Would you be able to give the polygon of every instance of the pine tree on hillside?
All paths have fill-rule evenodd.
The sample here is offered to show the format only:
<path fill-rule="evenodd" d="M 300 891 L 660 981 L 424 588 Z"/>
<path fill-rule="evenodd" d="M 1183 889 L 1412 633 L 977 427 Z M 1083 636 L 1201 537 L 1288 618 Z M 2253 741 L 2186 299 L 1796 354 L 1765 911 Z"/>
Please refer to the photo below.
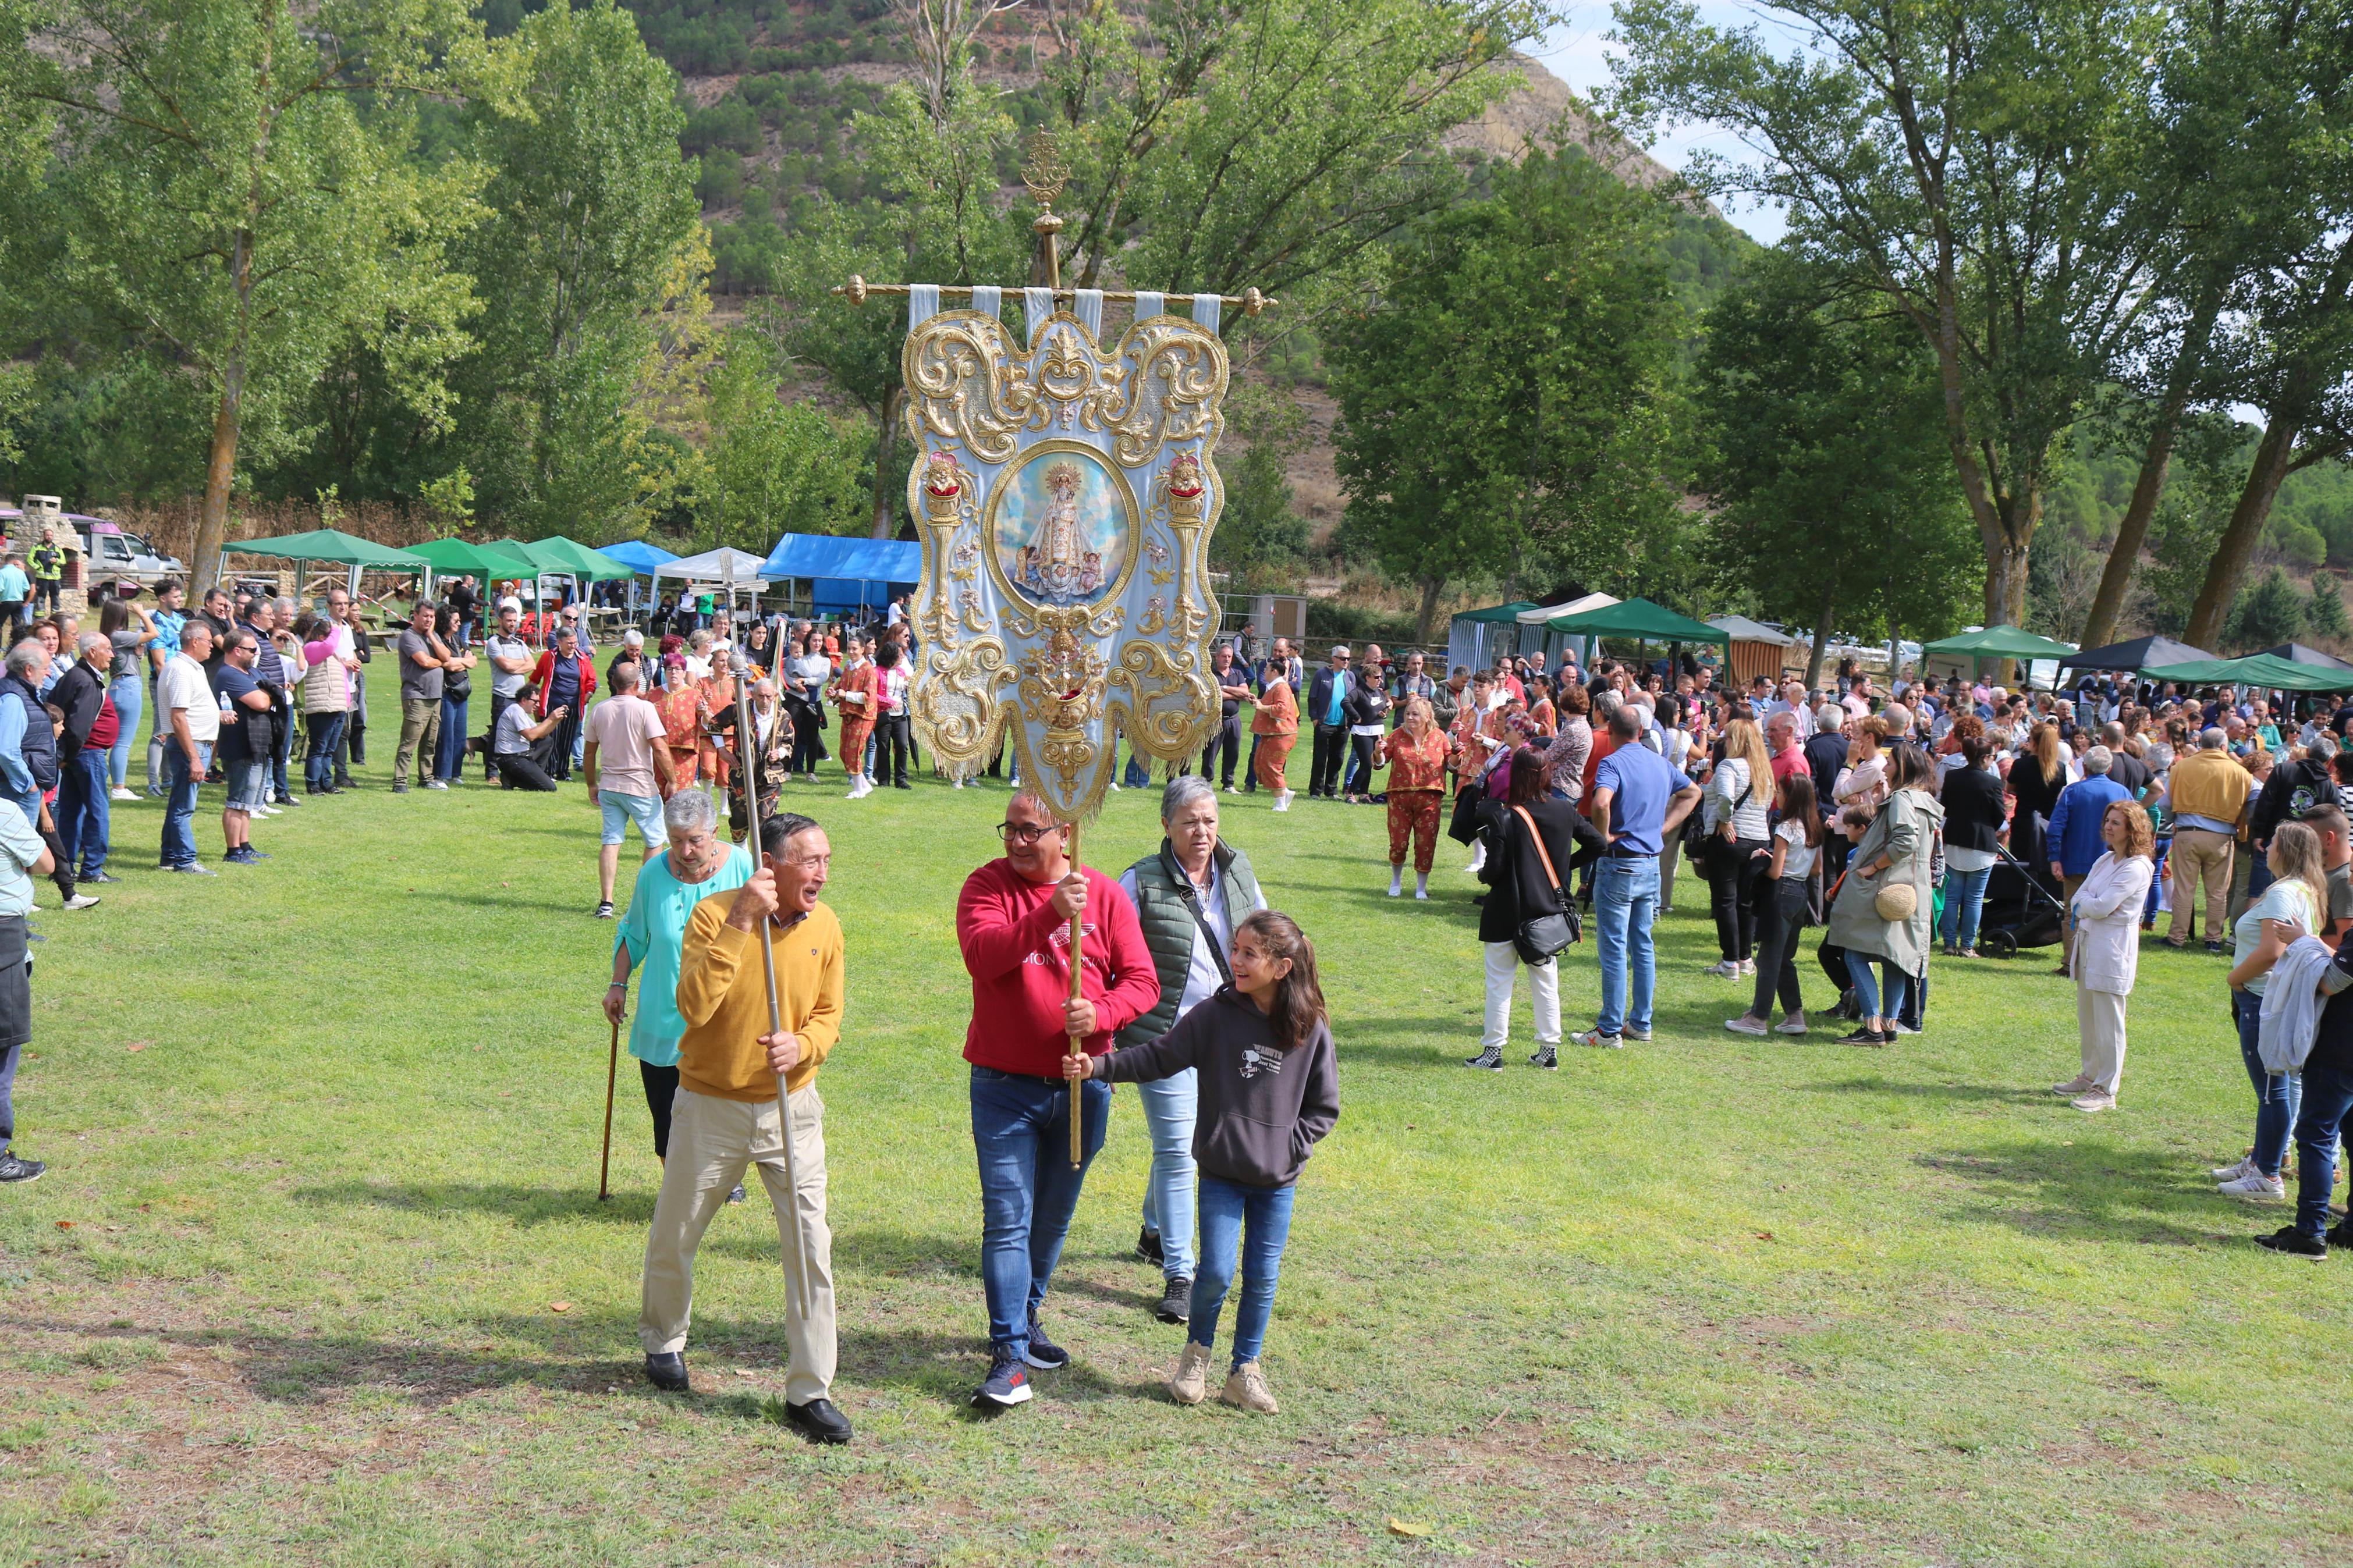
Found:
<path fill-rule="evenodd" d="M 2312 636 L 2326 639 L 2345 637 L 2353 628 L 2353 621 L 2349 621 L 2339 584 L 2333 574 L 2319 571 L 2313 577 L 2311 594 L 2306 614 L 2306 627 Z"/>

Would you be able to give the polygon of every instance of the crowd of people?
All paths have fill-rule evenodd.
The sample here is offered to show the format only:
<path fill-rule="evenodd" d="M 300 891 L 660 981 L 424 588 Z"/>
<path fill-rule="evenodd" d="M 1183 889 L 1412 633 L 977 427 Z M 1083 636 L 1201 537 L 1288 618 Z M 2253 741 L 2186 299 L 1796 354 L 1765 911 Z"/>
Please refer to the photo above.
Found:
<path fill-rule="evenodd" d="M 1500 1071 L 1522 972 L 1532 1001 L 1537 1067 L 1556 1068 L 1563 1045 L 1615 1048 L 1651 1038 L 1659 978 L 1652 936 L 1685 858 L 1704 884 L 1718 949 L 1706 974 L 1740 989 L 1729 1032 L 1803 1037 L 1831 1016 L 1841 1043 L 1881 1049 L 1926 1027 L 1932 961 L 2052 942 L 2078 995 L 2080 1070 L 2055 1089 L 2085 1113 L 2117 1104 L 2140 936 L 2166 919 L 2168 945 L 2203 944 L 2231 956 L 2231 1010 L 2256 1106 L 2252 1146 L 2215 1177 L 2223 1193 L 2284 1199 L 2292 1140 L 2305 1201 L 2283 1247 L 2325 1247 L 2338 1127 L 2353 1106 L 2353 1005 L 2332 1000 L 2353 976 L 2324 961 L 2352 921 L 2353 706 L 2230 690 L 2192 693 L 2100 676 L 2062 693 L 1900 677 L 1888 690 L 1851 667 L 1818 686 L 1762 676 L 1734 689 L 1698 659 L 1577 664 L 1513 655 L 1478 670 L 1335 643 L 1313 668 L 1284 637 L 1256 645 L 1245 632 L 1211 650 L 1219 709 L 1204 752 L 1165 770 L 1213 820 L 1218 794 L 1265 794 L 1290 810 L 1292 750 L 1308 728 L 1307 798 L 1387 809 L 1390 896 L 1427 899 L 1441 836 L 1467 846 L 1478 878 L 1487 1007 L 1474 1068 Z M 714 791 L 738 837 L 750 830 L 736 781 L 737 683 L 746 686 L 752 810 L 772 813 L 784 785 L 837 767 L 853 801 L 924 772 L 908 718 L 917 647 L 903 601 L 868 623 L 733 620 L 688 600 L 595 647 L 582 604 L 538 611 L 462 581 L 387 635 L 339 587 L 310 607 L 268 593 L 215 589 L 194 607 L 167 582 L 153 601 L 101 588 L 93 627 L 53 612 L 8 648 L 0 686 L 0 776 L 27 829 L 11 837 L 27 942 L 32 877 L 52 879 L 65 910 L 90 910 L 114 879 L 111 804 L 128 800 L 142 717 L 151 716 L 144 785 L 164 802 L 158 868 L 205 877 L 193 824 L 203 784 L 224 784 L 221 865 L 265 862 L 255 824 L 348 790 L 365 758 L 371 671 L 400 711 L 389 789 L 447 790 L 478 756 L 486 782 L 550 792 L 579 775 L 601 811 L 596 917 L 614 918 L 622 847 L 633 831 L 641 849 L 632 920 L 668 866 L 670 903 L 710 874 L 732 889 L 752 868 L 698 843 Z M 1145 1205 L 1147 1249 L 1169 1272 L 1168 1310 L 1198 1282 L 1172 1165 L 1191 1124 L 1145 1094 L 1157 1174 Z M 1170 851 L 1119 891 L 1131 907 L 1168 908 L 1167 888 L 1251 875 Z M 1593 928 L 1598 986 L 1589 1026 L 1564 1029 L 1558 957 Z M 649 1105 L 675 1093 L 659 1047 L 634 1031 Z M 1158 978 L 1190 1007 L 1214 989 L 1207 963 Z M 615 978 L 653 963 L 649 931 L 624 930 Z M 1132 756 L 1113 788 L 1150 786 L 1155 766 Z M 1018 787 L 1016 760 L 1001 753 L 986 771 Z M 1829 981 L 1823 1005 L 1805 1005 L 1813 967 Z M 1806 928 L 1820 927 L 1815 966 L 1801 963 Z M 0 1175 L 39 1168 L 5 1152 Z M 478 735 L 471 689 L 488 680 Z"/>

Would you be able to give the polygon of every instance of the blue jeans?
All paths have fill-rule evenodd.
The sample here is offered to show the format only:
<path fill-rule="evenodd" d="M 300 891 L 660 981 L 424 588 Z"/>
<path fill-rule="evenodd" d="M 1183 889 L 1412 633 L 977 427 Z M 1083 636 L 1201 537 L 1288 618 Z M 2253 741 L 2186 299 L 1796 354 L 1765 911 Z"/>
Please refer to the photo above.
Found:
<path fill-rule="evenodd" d="M 2312 1237 L 2323 1237 L 2329 1226 L 2329 1200 L 2335 1175 L 2335 1153 L 2348 1113 L 2353 1111 L 2353 1071 L 2324 1065 L 2307 1067 L 2302 1079 L 2300 1110 L 2295 1126 L 2299 1157 L 2299 1184 L 2295 1228 Z"/>
<path fill-rule="evenodd" d="M 1188 1341 L 1206 1349 L 1214 1347 L 1215 1332 L 1246 1236 L 1247 1252 L 1241 1257 L 1242 1295 L 1236 1317 L 1231 1364 L 1236 1367 L 1259 1359 L 1271 1317 L 1292 1215 L 1295 1186 L 1267 1188 L 1240 1185 L 1205 1173 L 1199 1178 L 1200 1262 L 1188 1309 Z"/>
<path fill-rule="evenodd" d="M 109 778 L 111 788 L 125 787 L 131 752 L 135 742 L 145 700 L 145 682 L 139 675 L 115 678 L 109 688 L 109 695 L 117 711 L 119 722 L 118 736 L 109 751 Z"/>
<path fill-rule="evenodd" d="M 467 740 L 467 702 L 451 700 L 445 696 L 442 700 L 440 724 L 432 773 L 432 777 L 447 782 L 455 780 L 461 776 Z"/>
<path fill-rule="evenodd" d="M 199 761 L 192 769 L 176 736 L 167 743 L 164 760 L 164 782 L 167 796 L 161 847 L 161 864 L 167 867 L 195 864 L 198 858 L 192 826 L 203 776 L 210 761 L 211 744 L 198 742 Z"/>
<path fill-rule="evenodd" d="M 2300 1079 L 2287 1075 L 2267 1073 L 2261 1060 L 2258 1047 L 2262 997 L 2246 992 L 2232 992 L 2232 1006 L 2243 1062 L 2257 1097 L 2257 1118 L 2253 1160 L 2264 1176 L 2279 1176 L 2290 1134 L 2297 1121 L 2301 1094 Z"/>
<path fill-rule="evenodd" d="M 269 790 L 265 795 L 290 795 L 289 767 L 295 728 L 291 708 L 282 705 L 274 710 L 274 721 L 277 726 L 269 772 Z"/>
<path fill-rule="evenodd" d="M 1194 1277 L 1193 1228 L 1196 1167 L 1191 1152 L 1198 1101 L 1197 1069 L 1187 1068 L 1166 1079 L 1136 1084 L 1154 1150 L 1142 1213 L 1144 1228 L 1158 1233 L 1162 1243 L 1164 1275 L 1171 1280 Z"/>
<path fill-rule="evenodd" d="M 308 737 L 304 763 L 305 793 L 319 794 L 331 784 L 334 756 L 348 718 L 346 712 L 325 712 L 307 715 Z"/>
<path fill-rule="evenodd" d="M 1942 941 L 1947 944 L 1974 950 L 1978 933 L 1984 892 L 1990 874 L 1990 867 L 1975 871 L 1947 870 L 1941 928 Z"/>
<path fill-rule="evenodd" d="M 1655 963 L 1651 937 L 1659 892 L 1658 858 L 1653 854 L 1635 857 L 1609 854 L 1599 861 L 1593 888 L 1602 998 L 1596 1029 L 1603 1036 L 1617 1036 L 1628 1028 L 1645 1033 L 1651 1027 Z"/>
<path fill-rule="evenodd" d="M 85 877 L 104 870 L 110 829 L 109 779 L 110 754 L 107 751 L 86 747 L 70 758 L 59 757 L 60 780 L 54 811 L 61 856 L 58 870 L 71 872 L 77 866 Z"/>
<path fill-rule="evenodd" d="M 1131 747 L 1124 775 L 1120 781 L 1124 788 L 1133 789 L 1148 788 L 1151 783 L 1150 764 Z"/>
<path fill-rule="evenodd" d="M 1073 1171 L 1069 1157 L 1069 1095 L 1064 1087 L 976 1065 L 970 1068 L 970 1116 L 977 1156 L 983 1210 L 982 1264 L 991 1343 L 1019 1354 L 1027 1349 L 1029 1322 L 1047 1292 L 1090 1163 L 1103 1142 L 1111 1100 L 1110 1086 L 1093 1079 L 1080 1085 L 1084 1141 L 1082 1165 Z"/>
<path fill-rule="evenodd" d="M 1909 978 L 1889 960 L 1847 949 L 1845 960 L 1862 1015 L 1866 1018 L 1894 1019 L 1902 1016 Z M 1873 969 L 1875 963 L 1884 977 L 1884 1008 L 1882 1004 L 1882 986 Z"/>

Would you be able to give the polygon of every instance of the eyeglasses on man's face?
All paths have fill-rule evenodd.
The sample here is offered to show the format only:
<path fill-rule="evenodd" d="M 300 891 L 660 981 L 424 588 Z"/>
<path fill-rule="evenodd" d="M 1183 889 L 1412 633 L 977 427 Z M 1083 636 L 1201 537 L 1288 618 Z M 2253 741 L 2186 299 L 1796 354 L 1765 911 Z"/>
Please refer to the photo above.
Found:
<path fill-rule="evenodd" d="M 1060 824 L 1039 825 L 1005 822 L 998 825 L 997 831 L 1000 839 L 1008 844 L 1032 845 L 1038 842 L 1045 837 L 1063 831 Z"/>

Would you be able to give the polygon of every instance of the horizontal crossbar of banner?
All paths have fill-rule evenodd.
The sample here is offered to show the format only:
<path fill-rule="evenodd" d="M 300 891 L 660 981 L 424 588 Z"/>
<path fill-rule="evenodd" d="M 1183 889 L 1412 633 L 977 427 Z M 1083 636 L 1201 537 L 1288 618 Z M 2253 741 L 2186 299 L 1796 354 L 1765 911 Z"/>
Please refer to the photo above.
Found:
<path fill-rule="evenodd" d="M 913 285 L 870 283 L 855 274 L 847 284 L 832 288 L 831 293 L 848 298 L 854 304 L 860 304 L 871 295 L 906 295 Z M 1256 315 L 1265 309 L 1277 307 L 1280 301 L 1251 288 L 1240 296 L 1218 295 L 1223 304 L 1240 308 L 1246 314 Z M 1100 297 L 1107 301 L 1132 303 L 1140 296 L 1134 290 L 1103 290 Z M 954 296 L 969 300 L 975 286 L 940 285 L 937 289 L 943 298 Z M 1071 300 L 1080 290 L 1058 287 L 1051 291 L 1057 300 Z M 1191 299 L 1191 294 L 1173 293 L 1161 297 L 1179 303 Z M 1017 299 L 1023 290 L 1018 286 L 1004 289 L 1003 293 Z"/>

